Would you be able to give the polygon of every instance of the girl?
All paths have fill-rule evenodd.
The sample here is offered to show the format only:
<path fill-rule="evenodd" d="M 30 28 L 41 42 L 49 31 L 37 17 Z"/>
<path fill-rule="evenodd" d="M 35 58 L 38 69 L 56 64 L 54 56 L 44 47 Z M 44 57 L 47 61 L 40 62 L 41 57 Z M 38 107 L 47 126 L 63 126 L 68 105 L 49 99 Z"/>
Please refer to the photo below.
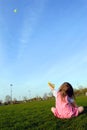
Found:
<path fill-rule="evenodd" d="M 75 102 L 74 99 L 75 99 L 74 94 L 73 88 L 71 84 L 67 82 L 64 82 L 60 87 L 58 93 L 56 90 L 55 92 L 54 85 L 50 83 L 48 83 L 48 84 L 53 93 L 53 95 L 54 95 L 56 99 L 56 103 L 55 107 L 52 107 L 51 110 L 54 115 L 55 116 L 59 118 L 69 118 L 77 116 L 81 113 L 83 112 L 84 108 L 82 106 L 78 107 Z"/>

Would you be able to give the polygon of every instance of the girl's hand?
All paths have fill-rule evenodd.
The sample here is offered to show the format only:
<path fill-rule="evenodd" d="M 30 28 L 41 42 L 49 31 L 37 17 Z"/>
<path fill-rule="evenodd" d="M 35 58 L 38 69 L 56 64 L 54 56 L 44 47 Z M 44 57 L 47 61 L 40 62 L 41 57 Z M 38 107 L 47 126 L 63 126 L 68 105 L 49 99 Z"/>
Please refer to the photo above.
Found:
<path fill-rule="evenodd" d="M 49 82 L 48 83 L 48 84 L 51 90 L 54 90 L 55 86 L 56 85 Z"/>

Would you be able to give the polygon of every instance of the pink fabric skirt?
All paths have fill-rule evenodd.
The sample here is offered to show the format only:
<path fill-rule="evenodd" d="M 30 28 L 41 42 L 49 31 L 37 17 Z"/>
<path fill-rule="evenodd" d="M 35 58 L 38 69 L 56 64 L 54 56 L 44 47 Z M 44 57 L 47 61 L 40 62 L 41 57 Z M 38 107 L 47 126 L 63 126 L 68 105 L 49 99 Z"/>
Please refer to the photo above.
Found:
<path fill-rule="evenodd" d="M 70 118 L 78 116 L 78 107 L 74 107 L 76 108 L 72 108 L 72 112 L 59 114 L 57 109 L 55 108 L 54 107 L 53 113 L 55 117 L 60 118 Z"/>

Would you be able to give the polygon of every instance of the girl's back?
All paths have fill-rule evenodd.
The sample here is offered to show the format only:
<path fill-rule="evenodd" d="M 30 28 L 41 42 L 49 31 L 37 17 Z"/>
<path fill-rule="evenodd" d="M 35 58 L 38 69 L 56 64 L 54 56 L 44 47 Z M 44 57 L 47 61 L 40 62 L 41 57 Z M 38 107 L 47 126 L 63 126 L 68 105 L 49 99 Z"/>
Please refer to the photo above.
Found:
<path fill-rule="evenodd" d="M 56 101 L 56 114 L 58 115 L 55 115 L 61 118 L 71 118 L 73 116 L 77 116 L 78 115 L 78 111 L 77 107 L 73 107 L 69 101 L 69 97 L 67 96 L 65 96 L 64 100 L 61 99 L 61 95 L 59 91 L 57 94 Z"/>

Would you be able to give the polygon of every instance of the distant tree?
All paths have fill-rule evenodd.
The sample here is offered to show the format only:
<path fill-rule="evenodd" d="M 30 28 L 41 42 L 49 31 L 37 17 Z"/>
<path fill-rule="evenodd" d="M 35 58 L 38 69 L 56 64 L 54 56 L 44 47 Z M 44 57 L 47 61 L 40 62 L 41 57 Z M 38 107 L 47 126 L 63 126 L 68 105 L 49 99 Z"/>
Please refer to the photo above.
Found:
<path fill-rule="evenodd" d="M 83 95 L 85 95 L 87 91 L 87 88 L 85 88 L 82 86 L 78 87 L 80 88 L 74 90 L 76 96 Z"/>
<path fill-rule="evenodd" d="M 48 94 L 49 97 L 53 97 L 53 93 L 50 91 Z"/>
<path fill-rule="evenodd" d="M 36 100 L 39 101 L 43 99 L 39 96 L 36 96 Z"/>
<path fill-rule="evenodd" d="M 2 105 L 2 100 L 0 100 L 0 105 Z"/>
<path fill-rule="evenodd" d="M 14 97 L 13 101 L 17 101 L 16 97 L 15 99 Z"/>
<path fill-rule="evenodd" d="M 86 95 L 87 92 L 87 88 L 84 88 L 83 90 L 83 94 Z"/>
<path fill-rule="evenodd" d="M 75 96 L 79 96 L 81 94 L 79 89 L 76 89 L 74 90 Z"/>
<path fill-rule="evenodd" d="M 23 101 L 27 101 L 28 99 L 25 95 L 23 98 Z"/>
<path fill-rule="evenodd" d="M 48 97 L 47 93 L 44 93 L 43 98 L 44 100 L 48 98 Z"/>
<path fill-rule="evenodd" d="M 6 94 L 5 101 L 6 103 L 10 103 L 11 101 L 11 96 L 7 95 Z"/>
<path fill-rule="evenodd" d="M 13 104 L 17 103 L 17 99 L 15 97 L 13 100 Z"/>

